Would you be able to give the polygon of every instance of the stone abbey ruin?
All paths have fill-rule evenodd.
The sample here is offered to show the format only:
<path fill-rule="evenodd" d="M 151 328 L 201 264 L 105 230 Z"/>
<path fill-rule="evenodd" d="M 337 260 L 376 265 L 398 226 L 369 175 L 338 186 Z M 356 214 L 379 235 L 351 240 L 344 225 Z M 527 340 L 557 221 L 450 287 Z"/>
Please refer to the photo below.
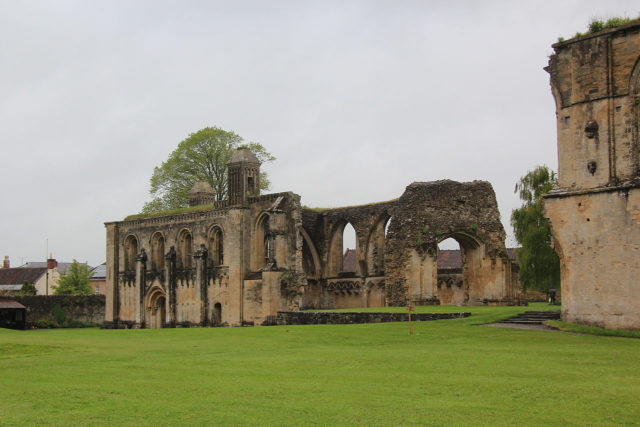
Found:
<path fill-rule="evenodd" d="M 504 245 L 505 237 L 493 189 L 488 182 L 461 183 L 450 181 L 412 182 L 397 200 L 321 211 L 302 207 L 299 196 L 290 192 L 257 196 L 260 163 L 250 151 L 238 150 L 229 161 L 229 200 L 214 202 L 209 186 L 197 183 L 190 194 L 192 206 L 214 204 L 194 212 L 107 223 L 107 327 L 158 327 L 273 324 L 277 312 L 310 308 L 335 308 L 437 303 L 465 305 L 517 303 L 519 294 L 517 277 Z M 554 246 L 561 260 L 562 320 L 612 328 L 640 329 L 640 100 L 640 20 L 555 44 L 548 68 L 552 91 L 556 104 L 559 166 L 558 187 L 545 198 L 546 215 L 551 220 Z M 437 278 L 437 243 L 451 237 L 460 242 L 463 264 L 461 278 Z M 348 222 L 356 231 L 356 271 L 343 272 L 343 230 Z"/>
<path fill-rule="evenodd" d="M 557 43 L 546 70 L 550 73 L 552 91 L 556 106 L 558 143 L 558 187 L 545 198 L 546 215 L 551 221 L 555 248 L 561 260 L 562 306 L 563 320 L 611 328 L 640 329 L 640 110 L 640 20 L 625 25 Z"/>
<path fill-rule="evenodd" d="M 444 181 L 410 184 L 398 200 L 359 206 L 321 210 L 302 208 L 299 195 L 289 192 L 250 197 L 258 187 L 260 163 L 250 151 L 242 149 L 235 152 L 228 164 L 229 198 L 200 211 L 107 223 L 107 327 L 144 327 L 272 324 L 278 311 L 318 308 L 372 307 L 390 305 L 445 303 L 476 305 L 490 303 L 512 304 L 516 295 L 513 267 L 504 245 L 505 236 L 492 186 L 486 182 L 463 183 Z M 460 243 L 463 259 L 462 280 L 438 282 L 436 262 L 439 242 L 451 237 Z M 348 222 L 356 231 L 356 272 L 343 272 L 343 230 Z M 190 192 L 190 205 L 204 205 L 213 201 L 211 188 L 200 182 Z"/>

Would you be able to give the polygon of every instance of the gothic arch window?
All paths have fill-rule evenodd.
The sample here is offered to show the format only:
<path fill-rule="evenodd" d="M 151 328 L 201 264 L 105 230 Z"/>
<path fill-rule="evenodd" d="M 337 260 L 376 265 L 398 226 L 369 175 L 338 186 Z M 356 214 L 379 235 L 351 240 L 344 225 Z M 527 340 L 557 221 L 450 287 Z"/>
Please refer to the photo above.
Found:
<path fill-rule="evenodd" d="M 269 216 L 266 214 L 262 214 L 258 219 L 255 229 L 252 248 L 252 271 L 258 271 L 265 267 L 272 254 L 273 250 L 269 228 Z"/>
<path fill-rule="evenodd" d="M 178 269 L 191 269 L 193 260 L 193 242 L 191 233 L 185 229 L 180 232 L 178 237 L 177 248 L 177 257 L 176 261 Z"/>
<path fill-rule="evenodd" d="M 135 268 L 135 259 L 137 255 L 138 251 L 138 240 L 134 235 L 130 235 L 126 237 L 124 244 L 124 271 L 133 271 Z"/>
<path fill-rule="evenodd" d="M 165 267 L 164 250 L 165 252 L 165 241 L 164 237 L 161 232 L 157 232 L 153 234 L 151 241 L 151 266 L 152 270 L 163 270 Z"/>
<path fill-rule="evenodd" d="M 209 233 L 208 244 L 208 248 L 209 258 L 213 266 L 224 265 L 224 240 L 223 233 L 222 229 L 218 226 L 214 226 Z"/>

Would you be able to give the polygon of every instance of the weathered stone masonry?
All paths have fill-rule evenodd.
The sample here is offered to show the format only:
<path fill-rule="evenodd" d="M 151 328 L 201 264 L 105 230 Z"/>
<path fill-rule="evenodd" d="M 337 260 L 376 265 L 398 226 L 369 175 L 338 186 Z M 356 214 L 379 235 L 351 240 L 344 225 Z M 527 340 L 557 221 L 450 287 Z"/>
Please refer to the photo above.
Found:
<path fill-rule="evenodd" d="M 555 45 L 547 70 L 550 74 L 552 91 L 556 105 L 558 144 L 559 188 L 551 192 L 545 200 L 546 215 L 551 221 L 555 248 L 561 260 L 562 314 L 564 320 L 611 328 L 640 329 L 640 288 L 638 281 L 640 270 L 640 162 L 639 158 L 640 104 L 640 20 L 627 25 L 572 39 Z"/>
<path fill-rule="evenodd" d="M 300 207 L 300 197 L 290 192 L 251 197 L 258 187 L 259 163 L 247 149 L 234 154 L 229 164 L 230 200 L 214 203 L 211 208 L 181 214 L 107 223 L 107 302 L 105 327 L 171 327 L 275 324 L 277 312 L 313 308 L 332 308 L 439 303 L 437 280 L 437 243 L 451 236 L 461 244 L 463 261 L 462 281 L 453 289 L 447 289 L 446 301 L 469 305 L 489 303 L 512 303 L 516 296 L 511 274 L 512 268 L 504 246 L 505 234 L 501 224 L 493 190 L 488 182 L 459 183 L 450 181 L 411 184 L 399 199 L 375 204 L 317 211 Z M 343 272 L 343 229 L 351 222 L 357 234 L 355 272 Z M 198 183 L 189 195 L 194 206 L 213 199 L 205 184 Z"/>
<path fill-rule="evenodd" d="M 308 285 L 301 305 L 306 308 L 361 307 L 392 305 L 439 303 L 439 291 L 437 285 L 437 243 L 452 237 L 460 243 L 463 257 L 463 285 L 457 290 L 460 294 L 456 301 L 463 305 L 476 305 L 491 302 L 508 304 L 514 302 L 517 295 L 512 274 L 512 266 L 504 245 L 505 233 L 500 221 L 494 192 L 489 183 L 481 181 L 462 183 L 448 181 L 410 184 L 399 199 L 375 204 L 318 211 L 303 210 L 303 223 L 306 237 L 304 244 L 304 264 Z M 356 272 L 342 272 L 342 233 L 347 223 L 351 223 L 356 232 Z M 454 299 L 450 294 L 447 301 Z"/>

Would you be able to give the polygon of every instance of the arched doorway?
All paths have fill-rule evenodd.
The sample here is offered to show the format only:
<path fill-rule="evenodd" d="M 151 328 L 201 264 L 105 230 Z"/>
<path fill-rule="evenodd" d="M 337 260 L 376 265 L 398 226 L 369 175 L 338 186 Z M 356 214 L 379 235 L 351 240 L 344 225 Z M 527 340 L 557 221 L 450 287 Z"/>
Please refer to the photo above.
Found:
<path fill-rule="evenodd" d="M 484 286 L 483 280 L 479 277 L 483 259 L 483 253 L 480 243 L 471 235 L 460 232 L 444 235 L 438 243 L 437 276 L 437 297 L 442 305 L 465 305 L 478 303 L 477 298 L 483 294 L 482 290 Z"/>
<path fill-rule="evenodd" d="M 221 326 L 222 322 L 222 306 L 219 302 L 214 305 L 213 310 L 213 326 Z"/>
<path fill-rule="evenodd" d="M 150 293 L 147 299 L 146 312 L 146 319 L 145 324 L 146 328 L 163 328 L 166 324 L 166 293 L 160 288 L 154 288 Z"/>

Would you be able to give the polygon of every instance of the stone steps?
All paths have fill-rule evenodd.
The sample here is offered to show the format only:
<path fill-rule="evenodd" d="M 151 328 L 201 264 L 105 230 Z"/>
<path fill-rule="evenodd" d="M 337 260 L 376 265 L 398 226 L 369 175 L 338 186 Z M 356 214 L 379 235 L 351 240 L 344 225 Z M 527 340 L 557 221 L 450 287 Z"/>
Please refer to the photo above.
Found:
<path fill-rule="evenodd" d="M 531 325 L 534 324 L 542 324 L 548 320 L 559 320 L 561 315 L 560 311 L 528 311 L 517 315 L 511 318 L 504 320 L 499 323 L 506 323 L 527 324 Z"/>

